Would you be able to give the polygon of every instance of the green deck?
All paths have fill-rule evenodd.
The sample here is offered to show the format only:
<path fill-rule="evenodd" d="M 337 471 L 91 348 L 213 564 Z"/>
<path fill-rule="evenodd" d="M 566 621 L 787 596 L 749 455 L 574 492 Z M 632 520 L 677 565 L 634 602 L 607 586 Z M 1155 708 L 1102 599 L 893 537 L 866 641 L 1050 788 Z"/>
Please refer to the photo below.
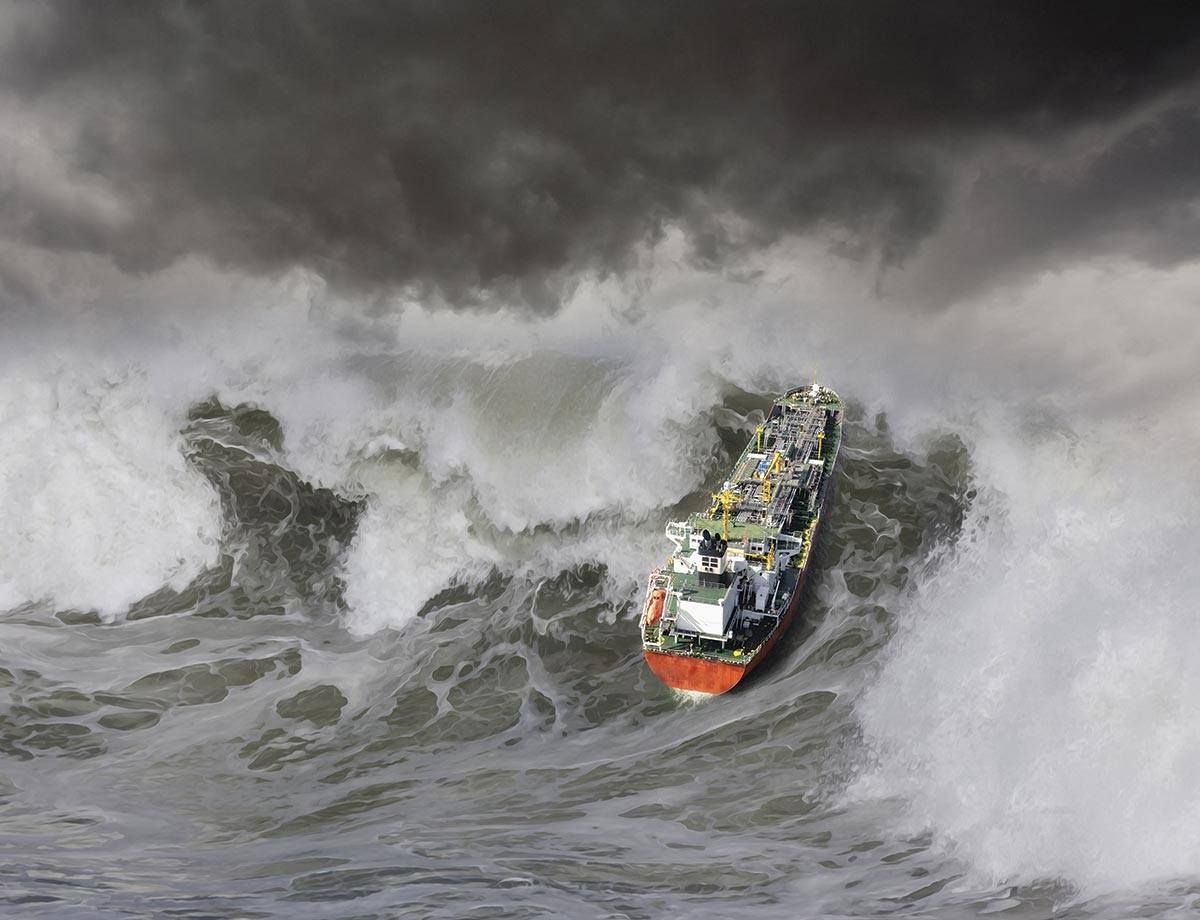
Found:
<path fill-rule="evenodd" d="M 729 531 L 729 543 L 740 543 L 744 537 L 749 540 L 758 540 L 776 536 L 779 532 L 778 529 L 755 524 L 740 523 L 731 521 Z M 721 518 L 713 518 L 704 513 L 695 513 L 688 518 L 688 523 L 695 532 L 706 529 L 718 534 L 723 533 L 723 522 Z"/>
<path fill-rule="evenodd" d="M 678 590 L 682 599 L 709 604 L 721 604 L 728 590 L 727 586 L 713 587 L 700 586 L 699 575 L 672 571 L 669 575 L 672 588 Z"/>

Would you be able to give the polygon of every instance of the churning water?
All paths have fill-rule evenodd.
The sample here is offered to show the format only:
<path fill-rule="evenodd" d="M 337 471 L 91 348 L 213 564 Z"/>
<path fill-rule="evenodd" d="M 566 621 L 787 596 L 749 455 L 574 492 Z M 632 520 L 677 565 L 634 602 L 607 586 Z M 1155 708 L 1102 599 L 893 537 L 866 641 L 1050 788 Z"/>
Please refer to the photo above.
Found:
<path fill-rule="evenodd" d="M 890 391 L 866 365 L 887 360 L 871 333 L 761 336 L 783 322 L 765 306 L 715 340 L 690 324 L 724 314 L 667 303 L 656 315 L 538 321 L 409 313 L 390 339 L 329 319 L 323 332 L 217 346 L 155 342 L 115 358 L 64 345 L 52 360 L 11 354 L 0 387 L 0 609 L 0 913 L 52 917 L 552 917 L 1111 916 L 1184 914 L 1200 902 L 1200 683 L 1193 497 L 1179 469 L 1195 459 L 1151 424 L 1111 418 L 1095 432 L 1031 399 L 1010 406 L 981 384 L 973 413 L 913 406 L 920 370 Z M 702 504 L 778 389 L 809 377 L 812 351 L 834 355 L 839 341 L 868 355 L 821 373 L 852 405 L 837 485 L 801 621 L 751 682 L 725 698 L 691 699 L 661 687 L 643 666 L 635 621 L 643 574 L 664 554 L 663 523 Z M 906 360 L 927 362 L 934 346 L 914 342 Z"/>

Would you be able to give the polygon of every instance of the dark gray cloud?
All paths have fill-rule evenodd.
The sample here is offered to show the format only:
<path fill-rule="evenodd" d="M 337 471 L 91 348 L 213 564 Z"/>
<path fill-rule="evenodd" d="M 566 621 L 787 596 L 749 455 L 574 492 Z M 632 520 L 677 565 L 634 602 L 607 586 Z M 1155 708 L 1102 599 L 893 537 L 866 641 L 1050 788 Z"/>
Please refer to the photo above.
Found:
<path fill-rule="evenodd" d="M 1200 257 L 1200 106 L 1195 97 L 1184 104 L 1172 105 L 1111 133 L 1097 149 L 1055 155 L 995 157 L 983 161 L 962 185 L 961 197 L 935 236 L 925 242 L 912 268 L 886 286 L 938 307 L 1015 273 L 1096 256 L 1121 255 L 1155 266 L 1165 266 Z"/>
<path fill-rule="evenodd" d="M 546 285 L 579 269 L 621 269 L 637 242 L 655 238 L 669 222 L 685 227 L 697 260 L 719 265 L 734 250 L 819 227 L 848 250 L 894 264 L 912 254 L 944 221 L 963 168 L 995 145 L 1053 146 L 1073 130 L 1118 123 L 1150 102 L 1191 85 L 1200 67 L 1200 8 L 1089 3 L 368 3 L 95 4 L 83 1 L 51 5 L 37 19 L 23 19 L 0 62 L 0 81 L 22 109 L 70 126 L 61 174 L 11 180 L 5 235 L 49 250 L 99 252 L 129 272 L 153 271 L 191 252 L 258 273 L 304 265 L 337 284 L 371 291 L 413 284 L 465 302 L 484 289 L 517 286 L 535 303 L 553 302 Z M 1157 257 L 1195 255 L 1195 238 L 1167 234 L 1180 189 L 1195 195 L 1194 127 L 1162 129 L 1163 150 L 1133 141 L 1086 166 L 1084 178 L 1022 180 L 1007 165 L 979 181 L 1013 258 L 1020 260 L 1025 226 L 1034 225 L 1042 251 L 1120 235 L 1120 226 L 1160 227 L 1175 248 L 1137 244 Z M 78 205 L 70 183 L 96 190 L 102 201 Z M 1155 178 L 1127 183 L 1151 166 Z"/>

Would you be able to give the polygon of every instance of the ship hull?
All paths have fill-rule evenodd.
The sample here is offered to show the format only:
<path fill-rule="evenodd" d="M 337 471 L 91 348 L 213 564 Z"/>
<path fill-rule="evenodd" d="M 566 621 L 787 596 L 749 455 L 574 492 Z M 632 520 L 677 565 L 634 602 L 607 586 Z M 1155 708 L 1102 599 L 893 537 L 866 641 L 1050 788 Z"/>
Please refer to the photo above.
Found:
<path fill-rule="evenodd" d="M 790 627 L 798 608 L 807 572 L 801 574 L 788 605 L 778 625 L 753 657 L 749 658 L 745 664 L 735 664 L 695 655 L 665 653 L 648 648 L 644 650 L 646 662 L 654 674 L 665 684 L 673 689 L 717 695 L 730 691 L 768 657 L 775 645 Z"/>
<path fill-rule="evenodd" d="M 664 567 L 655 568 L 649 575 L 645 602 L 639 620 L 645 661 L 655 676 L 672 689 L 718 695 L 735 689 L 770 655 L 797 616 L 808 571 L 812 565 L 823 515 L 832 495 L 845 406 L 835 392 L 814 382 L 812 386 L 793 388 L 777 399 L 742 451 L 708 509 L 666 524 L 665 535 L 675 546 Z"/>

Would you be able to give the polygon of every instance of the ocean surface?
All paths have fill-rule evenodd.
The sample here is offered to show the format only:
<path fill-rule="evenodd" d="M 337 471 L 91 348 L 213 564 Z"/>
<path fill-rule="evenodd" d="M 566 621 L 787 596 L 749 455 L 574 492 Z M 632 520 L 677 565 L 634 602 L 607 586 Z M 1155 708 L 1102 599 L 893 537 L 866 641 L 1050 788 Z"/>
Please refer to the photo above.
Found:
<path fill-rule="evenodd" d="M 303 353 L 286 385 L 231 373 L 208 391 L 186 365 L 18 366 L 4 377 L 0 617 L 0 915 L 28 917 L 530 918 L 1065 917 L 1192 916 L 1200 905 L 1200 733 L 1195 625 L 1186 590 L 1197 564 L 1163 550 L 1191 542 L 1186 493 L 1132 488 L 1148 476 L 1145 455 L 1089 448 L 1061 417 L 1022 409 L 1013 425 L 926 415 L 896 431 L 887 399 L 863 398 L 851 380 L 827 379 L 850 403 L 845 443 L 801 618 L 767 665 L 734 694 L 706 699 L 667 690 L 643 666 L 636 620 L 646 571 L 667 552 L 663 524 L 703 505 L 785 381 L 755 387 L 740 373 L 653 365 L 561 347 L 482 359 L 435 348 L 363 352 L 312 371 Z"/>

